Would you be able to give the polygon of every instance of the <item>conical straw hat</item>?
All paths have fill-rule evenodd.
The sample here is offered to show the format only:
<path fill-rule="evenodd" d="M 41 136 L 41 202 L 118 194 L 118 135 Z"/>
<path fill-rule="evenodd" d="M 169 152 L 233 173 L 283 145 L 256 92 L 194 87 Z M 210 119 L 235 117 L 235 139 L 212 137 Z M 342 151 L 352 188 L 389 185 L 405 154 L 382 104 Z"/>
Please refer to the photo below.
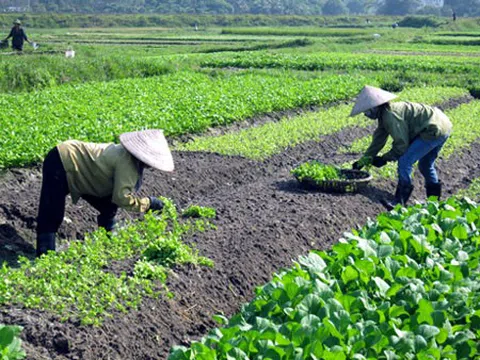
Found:
<path fill-rule="evenodd" d="M 366 85 L 362 90 L 358 96 L 355 104 L 350 115 L 352 117 L 364 112 L 368 110 L 386 103 L 398 97 L 398 96 L 394 94 L 378 88 Z"/>
<path fill-rule="evenodd" d="M 124 133 L 120 135 L 120 142 L 129 153 L 139 160 L 156 169 L 169 172 L 174 170 L 174 165 L 172 156 L 169 147 L 162 130 L 145 130 L 141 131 Z"/>

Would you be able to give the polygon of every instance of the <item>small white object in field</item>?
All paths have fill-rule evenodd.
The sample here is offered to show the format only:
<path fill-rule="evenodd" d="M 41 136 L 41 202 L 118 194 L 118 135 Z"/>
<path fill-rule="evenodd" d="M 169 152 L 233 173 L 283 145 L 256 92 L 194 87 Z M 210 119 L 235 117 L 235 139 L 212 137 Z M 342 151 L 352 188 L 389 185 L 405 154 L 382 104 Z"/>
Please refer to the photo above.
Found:
<path fill-rule="evenodd" d="M 33 42 L 32 45 L 33 49 L 35 49 L 35 50 L 39 48 L 37 47 L 39 47 L 37 43 Z"/>
<path fill-rule="evenodd" d="M 75 56 L 75 51 L 73 50 L 67 50 L 65 53 L 65 57 L 68 58 L 74 58 Z"/>
<path fill-rule="evenodd" d="M 380 34 L 376 33 L 372 35 L 374 36 L 372 37 L 376 38 L 380 38 L 382 36 Z"/>

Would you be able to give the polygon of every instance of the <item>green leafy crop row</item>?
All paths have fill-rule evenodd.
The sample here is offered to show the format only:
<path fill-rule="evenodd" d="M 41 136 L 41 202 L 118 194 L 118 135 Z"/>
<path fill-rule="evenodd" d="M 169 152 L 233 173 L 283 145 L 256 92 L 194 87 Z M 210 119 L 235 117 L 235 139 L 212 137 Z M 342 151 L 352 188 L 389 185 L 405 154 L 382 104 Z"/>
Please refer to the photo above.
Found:
<path fill-rule="evenodd" d="M 255 299 L 229 320 L 222 316 L 215 317 L 224 327 L 213 330 L 199 342 L 194 342 L 189 348 L 176 347 L 171 350 L 170 360 L 204 359 L 269 359 L 284 360 L 288 359 L 365 360 L 369 359 L 392 360 L 410 359 L 429 360 L 477 359 L 480 351 L 480 208 L 468 199 L 461 200 L 452 198 L 443 203 L 431 202 L 406 209 L 400 208 L 382 215 L 359 230 L 348 234 L 328 251 L 311 253 L 302 258 L 290 269 L 281 271 L 269 284 L 257 289 Z"/>
<path fill-rule="evenodd" d="M 0 95 L 0 129 L 0 167 L 23 166 L 40 160 L 49 150 L 60 142 L 69 139 L 75 139 L 96 142 L 106 142 L 115 141 L 120 133 L 147 128 L 161 128 L 168 135 L 199 132 L 211 126 L 223 125 L 261 113 L 335 101 L 350 98 L 361 89 L 365 79 L 358 76 L 326 75 L 321 78 L 307 78 L 284 72 L 265 74 L 246 73 L 209 75 L 195 72 L 179 72 L 174 74 L 145 79 L 132 79 L 59 88 L 32 93 L 16 95 Z"/>
<path fill-rule="evenodd" d="M 426 71 L 440 73 L 476 73 L 478 69 L 479 59 L 468 57 L 440 56 L 418 56 L 377 54 L 373 56 L 369 54 L 334 53 L 296 54 L 279 54 L 259 52 L 247 52 L 240 54 L 232 54 L 228 56 L 212 56 L 202 61 L 201 65 L 205 67 L 227 67 L 250 68 L 276 68 L 314 71 L 331 69 L 354 70 L 372 70 L 377 71 L 400 70 L 409 71 L 407 70 Z"/>
<path fill-rule="evenodd" d="M 201 151 L 215 152 L 226 155 L 238 155 L 254 159 L 261 160 L 283 151 L 288 147 L 292 147 L 307 141 L 318 140 L 320 136 L 333 134 L 344 128 L 356 126 L 365 127 L 374 123 L 363 116 L 352 118 L 348 117 L 351 110 L 352 105 L 340 105 L 328 109 L 291 118 L 285 118 L 278 122 L 250 128 L 226 134 L 222 136 L 210 136 L 200 137 L 191 142 L 179 146 L 178 150 Z M 469 93 L 465 90 L 458 88 L 443 88 L 439 87 L 429 88 L 409 88 L 399 94 L 401 99 L 415 101 L 432 104 L 436 104 L 451 98 L 460 97 Z"/>
<path fill-rule="evenodd" d="M 164 283 L 173 265 L 189 264 L 212 266 L 211 260 L 199 256 L 196 250 L 181 242 L 181 238 L 192 232 L 205 229 L 206 222 L 202 221 L 178 223 L 177 213 L 171 201 L 164 199 L 165 207 L 161 214 L 147 213 L 143 221 L 138 221 L 121 228 L 115 234 L 107 234 L 103 229 L 87 235 L 84 241 L 72 242 L 67 250 L 55 253 L 51 252 L 32 263 L 26 258 L 20 258 L 20 267 L 16 269 L 8 267 L 5 263 L 0 270 L 0 305 L 22 305 L 28 308 L 47 310 L 59 315 L 64 320 L 73 318 L 79 320 L 84 324 L 99 324 L 114 311 L 126 311 L 130 308 L 135 308 L 144 296 L 153 296 L 161 294 L 159 291 Z M 125 268 L 117 275 L 112 267 L 113 263 L 130 258 L 139 259 L 131 268 Z"/>

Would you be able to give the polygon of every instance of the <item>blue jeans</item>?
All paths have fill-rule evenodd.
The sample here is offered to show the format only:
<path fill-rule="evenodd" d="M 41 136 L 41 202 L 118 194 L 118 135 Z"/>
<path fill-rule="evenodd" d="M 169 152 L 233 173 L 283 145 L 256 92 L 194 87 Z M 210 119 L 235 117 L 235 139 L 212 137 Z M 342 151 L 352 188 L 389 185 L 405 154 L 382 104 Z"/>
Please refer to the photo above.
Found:
<path fill-rule="evenodd" d="M 418 167 L 422 175 L 424 176 L 426 184 L 435 184 L 439 182 L 437 173 L 435 167 L 435 162 L 441 149 L 447 140 L 449 136 L 447 135 L 431 140 L 425 140 L 419 137 L 412 142 L 405 153 L 398 159 L 398 169 L 399 183 L 405 186 L 412 185 L 412 180 L 411 175 L 413 170 L 413 166 L 417 161 L 419 162 Z"/>

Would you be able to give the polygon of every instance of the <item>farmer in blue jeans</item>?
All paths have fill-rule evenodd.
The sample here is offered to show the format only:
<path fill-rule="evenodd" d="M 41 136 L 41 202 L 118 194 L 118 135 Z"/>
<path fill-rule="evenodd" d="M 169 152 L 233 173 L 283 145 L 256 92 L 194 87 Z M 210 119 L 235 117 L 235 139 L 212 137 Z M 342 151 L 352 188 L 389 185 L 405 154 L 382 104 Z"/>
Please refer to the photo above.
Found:
<path fill-rule="evenodd" d="M 423 104 L 404 102 L 389 102 L 398 96 L 383 90 L 366 85 L 359 95 L 350 116 L 354 116 L 363 112 L 369 119 L 378 119 L 378 126 L 374 133 L 371 144 L 361 159 L 353 164 L 353 169 L 360 169 L 364 166 L 370 164 L 377 167 L 382 167 L 390 161 L 398 161 L 398 182 L 394 201 L 381 201 L 389 211 L 398 204 L 406 205 L 413 190 L 412 177 L 413 166 L 418 160 L 418 168 L 425 179 L 426 197 L 435 196 L 440 199 L 442 186 L 435 168 L 435 162 L 441 149 L 447 140 L 452 130 L 452 125 L 449 119 L 440 109 Z M 382 156 L 377 155 L 385 146 L 389 135 L 393 140 L 392 149 Z"/>

